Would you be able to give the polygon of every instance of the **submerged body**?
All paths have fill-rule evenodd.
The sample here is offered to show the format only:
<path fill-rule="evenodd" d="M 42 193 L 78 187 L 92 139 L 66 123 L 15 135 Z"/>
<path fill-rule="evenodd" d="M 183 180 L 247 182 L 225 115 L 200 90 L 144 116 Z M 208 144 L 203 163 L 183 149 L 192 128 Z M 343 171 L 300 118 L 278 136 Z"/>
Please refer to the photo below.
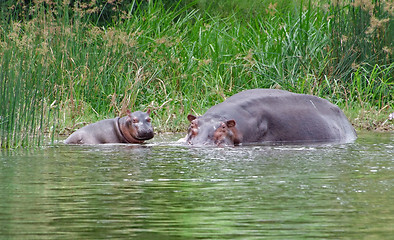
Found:
<path fill-rule="evenodd" d="M 146 112 L 139 111 L 131 113 L 128 110 L 127 116 L 120 118 L 107 119 L 94 123 L 88 125 L 79 129 L 70 135 L 65 141 L 66 144 L 95 144 L 118 143 L 141 143 L 154 137 L 153 128 L 151 124 L 151 120 L 149 116 L 150 110 Z"/>
<path fill-rule="evenodd" d="M 242 143 L 275 142 L 328 142 L 333 141 L 348 142 L 356 139 L 356 132 L 340 108 L 326 100 L 315 96 L 302 94 L 297 94 L 282 90 L 272 89 L 253 89 L 241 92 L 230 97 L 223 102 L 211 107 L 204 115 L 197 117 L 190 115 L 188 117 L 190 124 L 186 138 L 187 144 L 218 145 L 236 145 Z"/>

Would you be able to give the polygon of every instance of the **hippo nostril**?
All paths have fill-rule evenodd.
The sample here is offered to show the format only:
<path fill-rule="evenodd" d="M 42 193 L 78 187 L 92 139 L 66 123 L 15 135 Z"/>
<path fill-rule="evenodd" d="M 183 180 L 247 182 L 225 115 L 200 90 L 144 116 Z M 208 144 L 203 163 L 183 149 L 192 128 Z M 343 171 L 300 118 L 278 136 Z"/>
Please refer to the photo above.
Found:
<path fill-rule="evenodd" d="M 152 130 L 145 130 L 143 131 L 139 131 L 138 134 L 138 138 L 143 139 L 149 139 L 153 138 L 154 134 Z"/>

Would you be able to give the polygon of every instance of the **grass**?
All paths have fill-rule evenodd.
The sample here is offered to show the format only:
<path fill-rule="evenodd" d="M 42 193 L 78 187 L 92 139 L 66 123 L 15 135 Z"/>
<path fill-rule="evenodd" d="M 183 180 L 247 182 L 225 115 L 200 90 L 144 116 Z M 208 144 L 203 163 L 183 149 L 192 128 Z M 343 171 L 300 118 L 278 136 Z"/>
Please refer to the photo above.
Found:
<path fill-rule="evenodd" d="M 361 7 L 332 5 L 328 11 L 314 5 L 314 1 L 292 2 L 292 6 L 298 4 L 297 11 L 288 13 L 285 1 L 277 5 L 266 2 L 269 11 L 253 11 L 253 17 L 248 18 L 242 17 L 243 10 L 220 15 L 198 9 L 194 3 L 180 2 L 175 7 L 166 8 L 158 1 L 141 4 L 134 2 L 129 7 L 130 11 L 120 14 L 120 19 L 103 25 L 96 16 L 100 11 L 88 15 L 88 10 L 54 1 L 52 6 L 36 1 L 31 15 L 24 17 L 3 14 L 0 30 L 0 53 L 1 59 L 0 88 L 0 116 L 1 147 L 6 148 L 41 144 L 44 136 L 51 136 L 53 141 L 60 134 L 67 134 L 87 123 L 124 114 L 128 108 L 132 110 L 153 109 L 153 123 L 157 131 L 184 131 L 187 125 L 186 115 L 190 113 L 201 114 L 211 106 L 242 90 L 253 88 L 280 88 L 296 92 L 312 94 L 327 98 L 342 107 L 357 127 L 377 129 L 393 108 L 393 77 L 392 44 L 385 28 L 379 26 L 363 31 L 375 47 L 368 51 L 376 51 L 367 58 L 360 52 L 369 45 L 349 45 L 351 41 L 338 41 L 341 32 L 354 31 L 357 14 L 363 14 L 363 18 L 372 19 L 370 13 Z M 364 120 L 367 111 L 377 113 L 376 124 Z M 392 19 L 380 24 L 392 30 Z M 384 10 L 386 1 L 381 1 L 382 16 L 388 16 Z M 390 122 L 386 122 L 382 129 L 390 129 Z M 374 31 L 383 31 L 386 35 L 378 34 Z M 348 22 L 350 26 L 342 29 Z"/>

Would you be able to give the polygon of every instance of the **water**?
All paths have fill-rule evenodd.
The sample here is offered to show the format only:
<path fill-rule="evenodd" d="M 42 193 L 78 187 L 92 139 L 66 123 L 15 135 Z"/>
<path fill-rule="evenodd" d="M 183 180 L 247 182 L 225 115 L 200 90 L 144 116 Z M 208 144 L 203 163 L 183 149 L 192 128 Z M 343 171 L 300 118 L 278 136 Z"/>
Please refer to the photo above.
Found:
<path fill-rule="evenodd" d="M 178 145 L 173 141 L 180 136 L 163 135 L 142 146 L 134 145 L 68 146 L 60 143 L 37 150 L 26 150 L 1 152 L 0 165 L 0 239 L 250 239 L 392 239 L 394 232 L 394 133 L 361 133 L 356 143 L 335 145 L 287 145 L 267 146 L 261 145 L 221 148 L 194 148 Z"/>

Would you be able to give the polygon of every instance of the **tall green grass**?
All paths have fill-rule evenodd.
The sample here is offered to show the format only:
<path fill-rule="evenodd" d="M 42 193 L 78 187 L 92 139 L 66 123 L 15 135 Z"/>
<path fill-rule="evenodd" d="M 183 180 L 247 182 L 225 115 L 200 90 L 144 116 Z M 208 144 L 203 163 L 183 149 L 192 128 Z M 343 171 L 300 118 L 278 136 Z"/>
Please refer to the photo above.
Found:
<path fill-rule="evenodd" d="M 290 12 L 282 10 L 287 8 L 266 2 L 268 11 L 254 12 L 252 18 L 244 18 L 238 11 L 223 15 L 213 15 L 199 10 L 194 3 L 178 2 L 167 8 L 160 1 L 132 2 L 128 11 L 119 14 L 117 21 L 104 24 L 97 17 L 98 11 L 92 13 L 76 5 L 72 6 L 62 1 L 54 1 L 51 5 L 41 2 L 34 2 L 30 16 L 20 18 L 18 14 L 3 15 L 0 31 L 0 54 L 1 58 L 0 85 L 0 120 L 1 146 L 5 148 L 41 144 L 44 137 L 65 134 L 87 123 L 104 118 L 123 115 L 127 109 L 136 110 L 153 109 L 153 123 L 157 131 L 183 131 L 187 124 L 186 115 L 191 112 L 201 114 L 209 107 L 224 100 L 228 96 L 245 89 L 274 87 L 325 97 L 344 107 L 354 104 L 362 106 L 367 100 L 373 106 L 380 108 L 387 106 L 393 107 L 393 61 L 361 64 L 355 68 L 354 59 L 341 56 L 333 36 L 344 20 L 336 22 L 334 14 L 341 6 L 333 6 L 327 11 L 315 6 L 313 1 L 298 2 L 297 11 Z"/>
<path fill-rule="evenodd" d="M 330 5 L 331 23 L 330 29 L 331 35 L 331 48 L 333 65 L 336 65 L 335 74 L 338 77 L 349 77 L 357 68 L 362 67 L 371 71 L 375 68 L 375 64 L 382 66 L 389 66 L 393 63 L 394 57 L 394 22 L 393 18 L 394 14 L 394 5 L 392 1 L 386 0 L 369 1 L 363 0 L 356 0 L 352 1 L 344 0 Z"/>

